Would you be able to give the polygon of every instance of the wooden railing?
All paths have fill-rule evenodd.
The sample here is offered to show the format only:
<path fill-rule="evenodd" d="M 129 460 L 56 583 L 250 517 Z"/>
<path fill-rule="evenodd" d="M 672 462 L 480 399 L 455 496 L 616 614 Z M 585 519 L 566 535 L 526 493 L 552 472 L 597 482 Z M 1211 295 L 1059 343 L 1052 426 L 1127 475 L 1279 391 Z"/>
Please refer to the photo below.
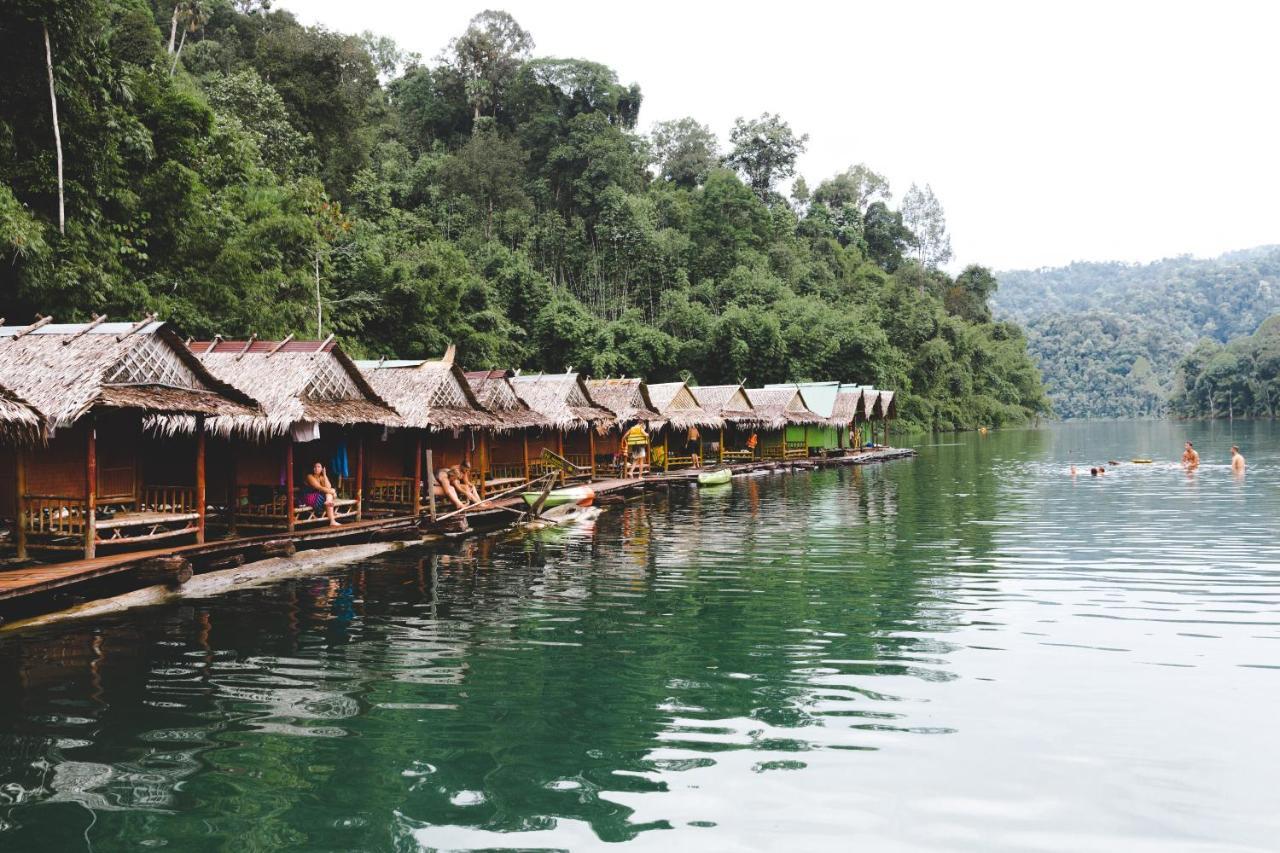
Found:
<path fill-rule="evenodd" d="M 186 486 L 163 486 L 143 485 L 141 492 L 141 505 L 136 508 L 141 511 L 149 511 L 179 513 L 192 513 L 198 511 L 195 488 Z"/>
<path fill-rule="evenodd" d="M 727 449 L 722 452 L 722 457 L 724 461 L 752 461 L 754 458 L 754 451 L 745 449 L 743 450 L 729 450 Z"/>
<path fill-rule="evenodd" d="M 592 467 L 592 458 L 590 453 L 568 453 L 563 456 L 573 465 L 590 470 Z"/>
<path fill-rule="evenodd" d="M 487 479 L 491 480 L 496 479 L 502 479 L 517 478 L 524 479 L 525 475 L 525 467 L 523 462 L 517 462 L 515 463 L 498 463 L 489 465 L 487 475 Z"/>
<path fill-rule="evenodd" d="M 374 506 L 412 506 L 415 486 L 413 477 L 371 477 L 368 482 L 368 489 L 365 499 L 368 504 Z"/>
<path fill-rule="evenodd" d="M 48 537 L 83 537 L 87 519 L 87 499 L 79 497 L 44 495 L 25 495 L 26 528 L 29 535 Z"/>

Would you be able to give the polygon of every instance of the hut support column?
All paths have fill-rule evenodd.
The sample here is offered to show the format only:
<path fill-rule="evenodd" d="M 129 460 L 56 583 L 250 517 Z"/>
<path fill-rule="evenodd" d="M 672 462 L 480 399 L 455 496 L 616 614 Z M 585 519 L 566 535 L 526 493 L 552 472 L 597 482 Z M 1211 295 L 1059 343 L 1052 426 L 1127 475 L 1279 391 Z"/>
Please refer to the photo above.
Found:
<path fill-rule="evenodd" d="M 26 474 L 26 450 L 20 446 L 15 449 L 15 471 L 16 491 L 15 500 L 16 522 L 16 555 L 19 560 L 24 560 L 27 556 L 27 528 L 28 524 L 26 500 L 27 487 Z"/>
<path fill-rule="evenodd" d="M 228 441 L 229 489 L 226 504 L 228 508 L 228 532 L 233 539 L 237 533 L 236 519 L 239 506 L 238 479 L 238 460 L 234 441 Z"/>
<path fill-rule="evenodd" d="M 433 523 L 436 519 L 436 504 L 434 491 L 435 479 L 432 450 L 428 448 L 425 455 L 427 473 L 428 479 L 426 487 L 426 493 L 428 498 L 429 516 Z"/>
<path fill-rule="evenodd" d="M 669 423 L 664 431 L 663 440 L 664 455 L 663 468 L 664 473 L 669 472 L 669 436 L 672 428 Z"/>
<path fill-rule="evenodd" d="M 97 474 L 96 437 L 96 422 L 90 417 L 87 421 L 86 446 L 86 498 L 84 540 L 84 555 L 86 559 L 93 559 L 96 555 L 96 496 Z"/>
<path fill-rule="evenodd" d="M 528 429 L 521 430 L 524 473 L 524 477 L 527 482 L 531 479 L 531 475 L 528 449 Z"/>
<path fill-rule="evenodd" d="M 489 459 L 488 436 L 487 432 L 481 432 L 479 444 L 480 466 L 480 494 L 483 499 L 487 496 L 487 482 L 489 479 Z"/>
<path fill-rule="evenodd" d="M 292 436 L 288 435 L 285 441 L 285 454 L 284 458 L 286 471 L 285 476 L 287 529 L 292 533 L 296 526 L 296 515 L 294 491 L 294 450 Z"/>
<path fill-rule="evenodd" d="M 206 437 L 204 420 L 203 416 L 198 416 L 196 420 L 195 496 L 197 519 L 196 540 L 197 544 L 203 544 L 206 540 Z"/>
<path fill-rule="evenodd" d="M 717 463 L 723 463 L 724 445 L 725 438 L 724 433 L 724 428 L 722 425 L 719 430 L 718 455 Z"/>
<path fill-rule="evenodd" d="M 413 486 L 411 500 L 412 517 L 416 520 L 421 513 L 422 495 L 424 486 L 422 477 L 423 469 L 423 448 L 422 435 L 420 431 L 415 431 L 415 442 L 413 476 Z"/>
<path fill-rule="evenodd" d="M 357 439 L 357 449 L 356 470 L 355 489 L 356 511 L 357 520 L 363 520 L 363 498 L 364 476 L 364 453 L 365 445 L 363 432 L 361 432 Z"/>
<path fill-rule="evenodd" d="M 805 451 L 804 455 L 807 457 L 809 454 L 809 425 L 805 424 L 803 428 L 804 451 Z"/>
<path fill-rule="evenodd" d="M 592 481 L 596 479 L 596 452 L 595 433 L 594 428 L 588 427 L 591 476 Z"/>
<path fill-rule="evenodd" d="M 559 429 L 557 432 L 557 452 L 560 457 L 565 458 L 565 451 L 564 442 L 565 434 L 564 429 Z M 566 473 L 562 470 L 559 478 L 562 485 L 564 485 Z"/>

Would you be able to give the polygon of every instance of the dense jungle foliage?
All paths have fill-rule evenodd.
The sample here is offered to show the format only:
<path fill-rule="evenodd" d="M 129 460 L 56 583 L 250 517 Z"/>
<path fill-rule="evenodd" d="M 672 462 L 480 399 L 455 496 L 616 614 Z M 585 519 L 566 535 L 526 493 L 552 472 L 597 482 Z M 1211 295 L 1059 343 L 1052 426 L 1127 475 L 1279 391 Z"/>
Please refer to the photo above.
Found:
<path fill-rule="evenodd" d="M 1224 345 L 1209 338 L 1201 340 L 1178 365 L 1170 407 L 1171 412 L 1177 416 L 1220 418 L 1235 416 L 1275 417 L 1280 400 L 1280 314 L 1266 319 L 1254 334 L 1233 339 Z"/>
<path fill-rule="evenodd" d="M 930 188 L 912 187 L 895 209 L 887 180 L 860 164 L 809 189 L 794 167 L 808 140 L 773 113 L 737 121 L 725 152 L 712 130 L 691 117 L 659 122 L 647 136 L 637 132 L 643 93 L 597 61 L 536 56 L 532 36 L 505 12 L 482 12 L 432 63 L 404 53 L 389 39 L 309 28 L 262 0 L 10 0 L 0 12 L 0 312 L 15 320 L 43 311 L 70 320 L 101 312 L 120 319 L 154 310 L 196 337 L 335 333 L 354 354 L 413 357 L 434 354 L 455 341 L 466 367 L 507 366 L 709 382 L 831 378 L 901 389 L 904 419 L 944 429 L 1023 420 L 1045 410 L 1045 397 L 1018 325 L 993 321 L 987 303 L 997 284 L 988 270 L 972 266 L 953 278 L 937 268 L 951 255 L 943 213 Z"/>
<path fill-rule="evenodd" d="M 1172 258 L 1145 265 L 1116 263 L 1076 263 L 1060 268 L 998 273 L 1000 288 L 993 301 L 997 315 L 1024 324 L 1031 352 L 1038 362 L 1056 415 L 1067 417 L 1127 417 L 1185 413 L 1188 404 L 1179 381 L 1179 364 L 1201 340 L 1219 345 L 1253 332 L 1267 317 L 1280 310 L 1280 247 L 1271 246 L 1227 254 L 1215 259 Z"/>

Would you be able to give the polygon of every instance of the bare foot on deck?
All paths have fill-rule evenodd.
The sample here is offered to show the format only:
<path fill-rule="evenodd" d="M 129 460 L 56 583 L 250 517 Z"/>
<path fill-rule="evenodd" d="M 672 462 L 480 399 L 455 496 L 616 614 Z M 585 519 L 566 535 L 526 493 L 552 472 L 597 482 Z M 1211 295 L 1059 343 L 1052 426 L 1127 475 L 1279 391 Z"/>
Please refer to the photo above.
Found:
<path fill-rule="evenodd" d="M 329 525 L 331 527 L 337 527 L 341 526 L 339 522 L 335 521 L 331 521 Z"/>

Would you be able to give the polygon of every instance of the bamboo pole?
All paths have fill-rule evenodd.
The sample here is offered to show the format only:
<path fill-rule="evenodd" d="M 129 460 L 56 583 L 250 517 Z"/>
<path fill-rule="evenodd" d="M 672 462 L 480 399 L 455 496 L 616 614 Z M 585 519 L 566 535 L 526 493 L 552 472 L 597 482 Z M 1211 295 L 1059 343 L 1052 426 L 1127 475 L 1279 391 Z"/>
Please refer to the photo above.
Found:
<path fill-rule="evenodd" d="M 480 460 L 480 495 L 483 499 L 487 492 L 487 482 L 489 478 L 489 458 L 488 433 L 483 431 L 480 434 L 479 448 Z"/>
<path fill-rule="evenodd" d="M 96 432 L 95 418 L 87 418 L 86 449 L 86 500 L 84 540 L 84 553 L 86 559 L 93 559 L 96 555 L 96 497 L 97 475 Z"/>
<path fill-rule="evenodd" d="M 430 519 L 434 522 L 436 519 L 436 504 L 434 492 L 435 478 L 432 449 L 428 448 L 425 455 L 427 474 L 428 478 L 427 482 L 426 493 L 428 498 L 429 514 Z"/>
<path fill-rule="evenodd" d="M 596 455 L 595 432 L 593 428 L 588 428 L 591 475 L 591 479 L 596 480 Z"/>
<path fill-rule="evenodd" d="M 363 496 L 364 474 L 364 450 L 365 448 L 363 432 L 359 432 L 357 439 L 357 452 L 355 489 L 356 511 L 357 520 L 362 520 L 363 516 Z"/>
<path fill-rule="evenodd" d="M 294 491 L 294 450 L 292 436 L 286 436 L 285 457 L 286 475 L 285 480 L 287 529 L 292 533 L 296 527 L 296 515 Z"/>
<path fill-rule="evenodd" d="M 19 560 L 24 560 L 27 556 L 27 529 L 28 525 L 26 496 L 27 486 L 26 452 L 20 445 L 15 452 L 15 473 L 16 493 L 15 497 L 16 519 L 16 555 Z"/>
<path fill-rule="evenodd" d="M 196 488 L 195 495 L 197 519 L 196 543 L 203 544 L 206 540 L 206 435 L 203 415 L 196 417 L 196 447 L 195 472 Z"/>
<path fill-rule="evenodd" d="M 664 473 L 669 472 L 669 459 L 670 455 L 669 450 L 669 437 L 671 430 L 669 422 L 664 431 L 663 437 L 664 451 L 664 456 L 663 469 Z"/>
<path fill-rule="evenodd" d="M 561 458 L 565 458 L 565 452 L 564 443 L 565 433 L 564 429 L 557 429 L 557 453 Z M 559 478 L 562 485 L 566 482 L 566 473 L 561 470 Z"/>
<path fill-rule="evenodd" d="M 229 484 L 230 494 L 226 504 L 229 508 L 228 531 L 230 536 L 235 537 L 237 530 L 236 517 L 239 506 L 238 479 L 238 458 L 234 440 L 229 440 L 228 444 L 229 466 Z"/>
<path fill-rule="evenodd" d="M 717 462 L 723 464 L 724 446 L 725 439 L 724 434 L 724 428 L 723 424 L 719 429 L 718 458 Z"/>
<path fill-rule="evenodd" d="M 423 444 L 421 431 L 415 431 L 415 438 L 413 480 L 413 491 L 411 500 L 412 515 L 416 520 L 421 513 L 423 484 L 422 476 L 423 470 Z"/>
<path fill-rule="evenodd" d="M 527 482 L 531 479 L 530 474 L 530 466 L 528 450 L 528 428 L 521 430 L 524 473 L 524 478 Z"/>

